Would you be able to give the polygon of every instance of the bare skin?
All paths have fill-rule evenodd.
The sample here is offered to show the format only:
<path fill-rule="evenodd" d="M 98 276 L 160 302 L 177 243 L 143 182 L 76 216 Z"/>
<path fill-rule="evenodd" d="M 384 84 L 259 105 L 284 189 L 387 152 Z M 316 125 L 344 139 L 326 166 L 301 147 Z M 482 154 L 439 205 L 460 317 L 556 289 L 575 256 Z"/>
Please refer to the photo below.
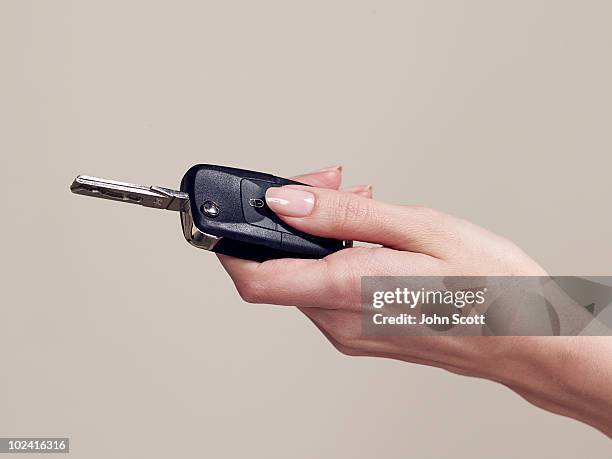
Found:
<path fill-rule="evenodd" d="M 341 183 L 341 168 L 335 167 L 293 178 L 314 187 L 293 186 L 269 190 L 266 199 L 270 208 L 291 226 L 314 235 L 376 243 L 382 247 L 357 247 L 340 251 L 321 260 L 281 259 L 259 263 L 220 255 L 219 259 L 233 280 L 240 295 L 246 302 L 294 306 L 307 316 L 339 351 L 347 355 L 389 358 L 442 368 L 458 374 L 489 379 L 504 384 L 533 404 L 549 411 L 576 419 L 593 426 L 612 437 L 612 339 L 608 337 L 481 337 L 427 336 L 363 337 L 361 331 L 360 302 L 360 278 L 367 275 L 408 276 L 478 275 L 483 276 L 541 276 L 547 273 L 512 242 L 466 221 L 424 207 L 391 205 L 372 200 L 372 187 L 362 186 L 338 191 Z"/>

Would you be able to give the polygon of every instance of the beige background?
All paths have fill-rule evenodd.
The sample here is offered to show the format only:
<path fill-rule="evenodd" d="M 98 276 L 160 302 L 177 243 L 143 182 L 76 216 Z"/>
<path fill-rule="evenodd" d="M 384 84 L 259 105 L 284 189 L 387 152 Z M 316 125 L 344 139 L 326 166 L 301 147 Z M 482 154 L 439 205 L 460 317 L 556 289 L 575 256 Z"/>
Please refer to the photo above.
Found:
<path fill-rule="evenodd" d="M 0 324 L 0 435 L 70 435 L 73 457 L 385 458 L 610 458 L 612 443 L 593 429 L 534 408 L 502 386 L 400 362 L 342 357 L 294 309 L 243 304 L 212 255 L 189 247 L 181 237 L 177 215 L 70 195 L 68 185 L 77 173 L 176 187 L 186 167 L 198 162 L 220 163 L 288 175 L 338 163 L 344 164 L 348 184 L 372 183 L 380 200 L 425 204 L 462 216 L 510 237 L 555 274 L 611 274 L 612 1 L 597 1 L 108 1 L 0 1 L 0 137 L 2 198 Z"/>

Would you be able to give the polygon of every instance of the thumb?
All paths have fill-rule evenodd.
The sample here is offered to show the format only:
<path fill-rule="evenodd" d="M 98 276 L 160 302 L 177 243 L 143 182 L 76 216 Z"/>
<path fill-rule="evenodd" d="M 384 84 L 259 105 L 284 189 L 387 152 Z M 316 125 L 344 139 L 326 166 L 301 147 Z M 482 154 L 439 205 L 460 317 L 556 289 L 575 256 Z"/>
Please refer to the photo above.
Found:
<path fill-rule="evenodd" d="M 290 185 L 281 187 L 270 187 L 266 193 L 266 203 L 287 224 L 297 229 L 310 234 L 337 239 L 349 239 L 379 244 L 397 249 L 424 253 L 441 257 L 443 249 L 446 245 L 446 237 L 449 217 L 427 208 L 411 206 L 400 206 L 383 203 L 350 193 L 305 186 Z"/>

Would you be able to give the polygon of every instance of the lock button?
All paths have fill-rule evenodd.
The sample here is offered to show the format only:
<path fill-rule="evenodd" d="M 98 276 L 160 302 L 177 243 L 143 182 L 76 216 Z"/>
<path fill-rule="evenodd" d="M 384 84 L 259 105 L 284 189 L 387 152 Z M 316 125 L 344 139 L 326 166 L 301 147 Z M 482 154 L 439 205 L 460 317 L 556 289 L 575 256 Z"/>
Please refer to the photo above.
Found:
<path fill-rule="evenodd" d="M 250 224 L 264 228 L 273 230 L 277 230 L 277 225 L 274 214 L 268 207 L 265 201 L 265 193 L 268 188 L 275 185 L 274 183 L 262 180 L 250 179 L 242 179 L 241 184 L 241 194 L 242 208 L 245 221 Z"/>

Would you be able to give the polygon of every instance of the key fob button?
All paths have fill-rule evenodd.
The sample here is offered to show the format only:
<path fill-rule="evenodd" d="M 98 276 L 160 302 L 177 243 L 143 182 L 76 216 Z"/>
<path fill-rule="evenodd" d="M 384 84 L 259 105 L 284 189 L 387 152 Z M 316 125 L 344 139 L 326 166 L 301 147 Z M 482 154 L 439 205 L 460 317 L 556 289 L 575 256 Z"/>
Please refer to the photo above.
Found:
<path fill-rule="evenodd" d="M 264 228 L 273 230 L 277 230 L 277 224 L 273 219 L 273 213 L 266 204 L 265 199 L 265 193 L 267 189 L 275 184 L 266 181 L 253 179 L 243 179 L 241 182 L 241 192 L 242 208 L 245 220 L 247 223 Z"/>

